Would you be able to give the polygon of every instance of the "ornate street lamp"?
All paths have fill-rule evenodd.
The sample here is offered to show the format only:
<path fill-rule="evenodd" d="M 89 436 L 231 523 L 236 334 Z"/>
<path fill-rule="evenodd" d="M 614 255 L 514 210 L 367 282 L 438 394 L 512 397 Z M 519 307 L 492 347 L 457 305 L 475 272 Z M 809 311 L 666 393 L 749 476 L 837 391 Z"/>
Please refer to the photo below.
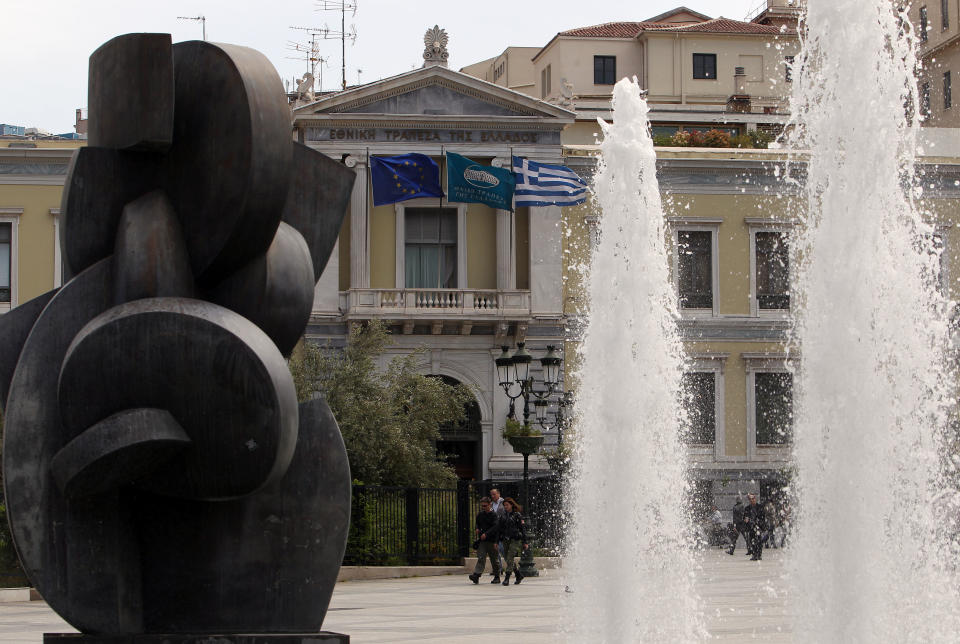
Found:
<path fill-rule="evenodd" d="M 507 437 L 515 452 L 523 454 L 523 480 L 522 503 L 527 508 L 529 501 L 529 456 L 537 452 L 543 441 L 543 435 L 532 435 L 530 424 L 530 402 L 533 397 L 537 423 L 546 430 L 546 416 L 549 403 L 548 399 L 560 386 L 560 368 L 562 360 L 557 354 L 554 345 L 547 345 L 547 353 L 540 361 L 543 372 L 543 385 L 547 388 L 541 392 L 534 389 L 534 380 L 529 371 L 533 356 L 527 351 L 523 342 L 518 342 L 516 351 L 510 356 L 508 346 L 501 346 L 502 352 L 495 360 L 499 382 L 510 402 L 508 418 L 515 421 L 515 401 L 522 397 L 524 402 L 523 411 L 523 435 Z M 532 552 L 529 548 L 522 553 L 520 563 L 520 573 L 525 576 L 537 576 L 538 572 L 534 564 Z M 558 419 L 562 419 L 562 412 L 558 412 Z"/>

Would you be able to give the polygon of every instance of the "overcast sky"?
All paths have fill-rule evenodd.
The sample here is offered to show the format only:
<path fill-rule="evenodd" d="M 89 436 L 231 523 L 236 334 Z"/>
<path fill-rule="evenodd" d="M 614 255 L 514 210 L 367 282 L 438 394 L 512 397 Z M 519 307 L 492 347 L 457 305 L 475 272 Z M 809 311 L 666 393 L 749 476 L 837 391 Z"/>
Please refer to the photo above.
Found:
<path fill-rule="evenodd" d="M 38 127 L 57 133 L 73 132 L 75 109 L 87 106 L 87 66 L 90 53 L 111 37 L 128 32 L 169 32 L 175 42 L 202 38 L 200 21 L 178 20 L 178 16 L 206 16 L 207 40 L 251 46 L 267 55 L 284 81 L 302 76 L 308 63 L 289 58 L 298 54 L 288 49 L 289 41 L 308 42 L 307 32 L 291 30 L 290 26 L 340 28 L 340 11 L 320 11 L 321 0 L 149 0 L 3 0 L 4 28 L 0 43 L 0 123 Z M 462 0 L 358 0 L 356 15 L 347 14 L 347 31 L 354 25 L 359 38 L 346 49 L 347 84 L 361 82 L 368 82 L 407 71 L 422 64 L 423 33 L 436 23 L 449 34 L 450 68 L 455 69 L 497 55 L 507 46 L 544 46 L 558 31 L 616 20 L 643 20 L 686 3 L 687 7 L 713 17 L 745 18 L 762 0 L 617 0 L 596 5 L 584 0 L 487 0 L 467 3 Z M 320 55 L 330 59 L 323 69 L 323 89 L 339 88 L 341 72 L 340 40 L 322 42 Z"/>

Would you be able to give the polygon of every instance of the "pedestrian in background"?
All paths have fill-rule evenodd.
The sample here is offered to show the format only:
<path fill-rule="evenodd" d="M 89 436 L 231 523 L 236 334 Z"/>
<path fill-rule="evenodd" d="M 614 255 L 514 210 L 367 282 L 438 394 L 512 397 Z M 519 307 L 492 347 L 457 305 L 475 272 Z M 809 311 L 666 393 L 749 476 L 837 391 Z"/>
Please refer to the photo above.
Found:
<path fill-rule="evenodd" d="M 496 513 L 498 520 L 503 517 L 504 513 L 503 505 L 504 501 L 498 488 L 491 488 L 490 492 L 491 504 L 491 510 Z M 503 570 L 503 563 L 504 553 L 502 543 L 498 541 L 497 546 L 497 553 L 499 560 L 500 570 Z"/>
<path fill-rule="evenodd" d="M 744 509 L 741 500 L 738 498 L 732 510 L 732 517 L 733 521 L 730 525 L 730 530 L 729 534 L 730 542 L 730 548 L 728 554 L 733 555 L 740 534 L 743 534 L 749 552 L 749 541 L 746 536 L 743 518 L 744 518 Z"/>
<path fill-rule="evenodd" d="M 763 540 L 764 547 L 777 549 L 775 533 L 779 523 L 776 509 L 772 501 L 768 500 L 764 505 L 765 525 L 765 532 Z"/>
<path fill-rule="evenodd" d="M 498 516 L 491 508 L 491 500 L 488 496 L 480 499 L 481 510 L 476 517 L 475 526 L 476 541 L 473 543 L 477 553 L 477 561 L 473 573 L 468 576 L 474 584 L 478 584 L 484 570 L 487 557 L 490 561 L 494 578 L 491 583 L 500 583 L 500 557 L 497 549 L 498 539 Z"/>
<path fill-rule="evenodd" d="M 498 527 L 499 537 L 504 551 L 505 571 L 503 586 L 508 586 L 511 574 L 515 575 L 515 584 L 519 584 L 524 577 L 515 565 L 514 559 L 524 550 L 529 548 L 525 532 L 525 527 L 521 513 L 522 507 L 509 497 L 504 500 L 504 514 L 501 518 Z"/>
<path fill-rule="evenodd" d="M 765 524 L 765 516 L 763 508 L 757 502 L 757 498 L 755 494 L 748 494 L 748 504 L 744 510 L 744 518 L 748 547 L 748 551 L 751 555 L 751 560 L 757 561 L 762 559 L 762 550 L 761 537 Z"/>

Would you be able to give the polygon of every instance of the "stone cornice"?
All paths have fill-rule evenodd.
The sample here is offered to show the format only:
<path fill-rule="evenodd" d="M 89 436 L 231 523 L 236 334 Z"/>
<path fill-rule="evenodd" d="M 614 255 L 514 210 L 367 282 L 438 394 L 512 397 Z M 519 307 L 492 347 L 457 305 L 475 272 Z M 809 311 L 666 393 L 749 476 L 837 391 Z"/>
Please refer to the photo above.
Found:
<path fill-rule="evenodd" d="M 296 128 L 317 127 L 348 128 L 392 128 L 438 130 L 448 129 L 452 130 L 471 129 L 496 130 L 523 130 L 560 131 L 569 123 L 555 119 L 546 119 L 534 117 L 492 117 L 489 121 L 477 116 L 466 116 L 444 115 L 441 121 L 434 115 L 373 115 L 360 117 L 341 114 L 311 114 L 297 117 Z"/>

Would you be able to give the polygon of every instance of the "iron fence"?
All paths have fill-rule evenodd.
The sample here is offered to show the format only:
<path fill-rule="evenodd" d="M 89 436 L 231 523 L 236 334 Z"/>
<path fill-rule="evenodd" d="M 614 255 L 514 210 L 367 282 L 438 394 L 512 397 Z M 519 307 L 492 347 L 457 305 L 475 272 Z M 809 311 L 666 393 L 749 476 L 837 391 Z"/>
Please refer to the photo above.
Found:
<path fill-rule="evenodd" d="M 523 504 L 520 481 L 496 482 L 488 481 L 460 481 L 456 488 L 417 488 L 370 486 L 357 485 L 353 487 L 350 533 L 344 560 L 344 565 L 433 565 L 458 564 L 460 559 L 469 555 L 474 538 L 475 519 L 479 509 L 479 500 L 496 486 L 504 497 L 512 497 Z M 560 480 L 554 476 L 530 480 L 530 503 L 524 508 L 532 543 L 554 554 L 562 547 L 563 519 Z"/>

